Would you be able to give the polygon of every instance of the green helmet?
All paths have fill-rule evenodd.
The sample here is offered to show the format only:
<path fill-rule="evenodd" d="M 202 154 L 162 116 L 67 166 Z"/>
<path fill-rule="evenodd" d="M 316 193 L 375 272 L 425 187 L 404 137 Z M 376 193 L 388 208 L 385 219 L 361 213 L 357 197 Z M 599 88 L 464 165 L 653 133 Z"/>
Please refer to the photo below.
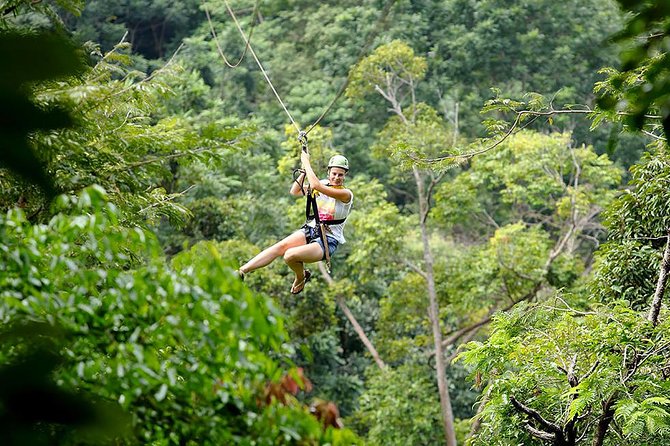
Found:
<path fill-rule="evenodd" d="M 331 157 L 328 163 L 328 168 L 335 167 L 339 167 L 348 171 L 349 169 L 349 163 L 346 157 L 345 157 L 341 155 L 333 155 L 335 156 Z"/>

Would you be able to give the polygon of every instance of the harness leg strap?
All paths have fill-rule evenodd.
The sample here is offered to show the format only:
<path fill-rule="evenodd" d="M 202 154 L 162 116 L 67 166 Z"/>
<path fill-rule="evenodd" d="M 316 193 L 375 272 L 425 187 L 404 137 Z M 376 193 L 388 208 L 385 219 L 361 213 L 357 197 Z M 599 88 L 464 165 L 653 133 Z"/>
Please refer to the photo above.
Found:
<path fill-rule="evenodd" d="M 326 228 L 324 224 L 323 223 L 319 223 L 319 227 L 323 245 L 326 262 L 326 268 L 329 274 L 331 271 L 331 266 L 329 248 L 328 242 L 326 234 Z"/>

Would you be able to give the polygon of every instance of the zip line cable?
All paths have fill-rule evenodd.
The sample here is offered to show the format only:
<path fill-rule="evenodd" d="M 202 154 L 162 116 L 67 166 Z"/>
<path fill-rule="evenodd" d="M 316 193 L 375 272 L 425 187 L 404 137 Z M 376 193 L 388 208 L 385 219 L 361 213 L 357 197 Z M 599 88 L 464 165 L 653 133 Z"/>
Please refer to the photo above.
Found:
<path fill-rule="evenodd" d="M 248 45 L 250 54 L 251 54 L 259 67 L 262 73 L 272 90 L 293 125 L 298 133 L 301 133 L 299 126 L 298 126 L 282 100 L 271 81 L 260 61 L 256 55 L 238 21 L 227 0 L 224 0 L 224 3 L 237 28 L 246 44 Z"/>
<path fill-rule="evenodd" d="M 233 68 L 239 65 L 247 50 L 251 54 L 271 89 L 299 135 L 299 140 L 303 145 L 304 150 L 306 147 L 306 136 L 313 128 L 321 122 L 344 92 L 351 79 L 352 75 L 350 71 L 345 81 L 339 89 L 335 97 L 317 119 L 306 131 L 301 131 L 291 114 L 282 100 L 257 56 L 250 43 L 250 38 L 253 31 L 253 26 L 250 32 L 249 38 L 247 38 L 227 0 L 223 0 L 229 14 L 233 20 L 240 34 L 245 42 L 245 52 L 236 65 L 232 66 L 227 61 L 221 50 L 206 7 L 203 1 L 203 6 L 209 22 L 211 30 L 216 42 L 217 47 L 227 65 Z M 358 64 L 367 52 L 382 25 L 385 23 L 392 7 L 396 0 L 389 0 L 384 7 L 365 43 L 354 65 Z"/>
<path fill-rule="evenodd" d="M 208 10 L 203 0 L 202 4 L 209 26 L 211 34 L 216 45 L 218 52 L 227 66 L 231 68 L 235 68 L 238 67 L 245 57 L 249 47 L 255 26 L 257 21 L 253 20 L 251 28 L 249 32 L 249 39 L 240 57 L 236 63 L 231 64 L 226 57 L 220 45 L 218 36 L 215 30 Z M 259 1 L 260 0 L 256 0 L 252 13 L 252 17 L 255 17 L 258 9 Z"/>

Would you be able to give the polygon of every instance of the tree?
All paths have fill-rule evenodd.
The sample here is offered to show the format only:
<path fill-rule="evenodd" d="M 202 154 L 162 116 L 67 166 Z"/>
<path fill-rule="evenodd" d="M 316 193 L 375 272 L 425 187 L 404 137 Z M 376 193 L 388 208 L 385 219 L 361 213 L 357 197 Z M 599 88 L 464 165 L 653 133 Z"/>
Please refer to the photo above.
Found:
<path fill-rule="evenodd" d="M 627 39 L 643 34 L 648 37 L 631 41 L 623 73 L 612 71 L 609 79 L 601 84 L 603 113 L 594 113 L 596 119 L 622 119 L 635 128 L 640 128 L 657 142 L 650 146 L 652 152 L 633 168 L 631 187 L 615 200 L 607 212 L 605 223 L 610 230 L 610 240 L 600 252 L 590 292 L 607 303 L 603 306 L 592 304 L 586 309 L 572 308 L 563 301 L 546 311 L 539 309 L 518 313 L 527 320 L 501 321 L 499 329 L 486 344 L 472 344 L 463 357 L 476 363 L 479 371 L 488 370 L 495 375 L 488 385 L 492 396 L 486 401 L 481 417 L 517 442 L 523 422 L 526 434 L 550 444 L 573 444 L 589 440 L 593 445 L 614 444 L 665 444 L 669 424 L 665 368 L 668 361 L 668 343 L 665 333 L 657 329 L 668 322 L 662 318 L 661 309 L 667 280 L 669 249 L 667 230 L 666 188 L 655 182 L 666 177 L 666 140 L 657 134 L 659 117 L 666 132 L 667 116 L 663 111 L 665 79 L 663 75 L 664 52 L 656 45 L 657 30 L 663 36 L 666 13 L 658 1 L 643 4 L 621 3 L 636 14 L 630 16 L 628 27 L 620 35 Z M 514 343 L 522 342 L 525 364 L 515 363 Z M 536 365 L 553 363 L 563 379 L 558 379 L 556 370 L 538 370 Z M 485 445 L 497 436 L 490 431 L 482 436 Z M 548 403 L 558 394 L 564 400 L 562 405 Z M 488 363 L 485 358 L 499 357 L 503 362 Z M 487 413 L 488 406 L 497 406 L 494 413 Z M 547 339 L 552 345 L 553 352 L 546 349 Z M 493 349 L 484 354 L 480 347 Z M 504 425 L 516 427 L 509 431 Z"/>
<path fill-rule="evenodd" d="M 47 225 L 31 225 L 17 209 L 0 222 L 3 246 L 13 248 L 4 250 L 1 309 L 4 324 L 24 318 L 39 319 L 46 315 L 51 324 L 61 326 L 74 340 L 63 348 L 64 361 L 57 373 L 58 380 L 68 387 L 82 389 L 102 400 L 116 402 L 133 416 L 133 437 L 140 441 L 206 441 L 214 443 L 233 441 L 244 444 L 244 437 L 253 438 L 265 445 L 276 438 L 276 426 L 293 425 L 283 442 L 305 437 L 317 442 L 333 441 L 332 433 L 323 432 L 317 421 L 301 406 L 258 406 L 258 400 L 263 382 L 280 377 L 280 364 L 267 355 L 270 350 L 282 355 L 281 344 L 286 340 L 281 317 L 269 299 L 254 295 L 233 274 L 233 269 L 226 266 L 215 246 L 202 244 L 166 263 L 151 233 L 135 228 L 119 225 L 119 214 L 99 187 L 85 190 L 79 198 L 60 197 L 60 210 Z M 1 355 L 5 361 L 17 354 L 17 350 L 5 344 Z"/>
<path fill-rule="evenodd" d="M 485 408 L 477 415 L 482 418 L 481 428 L 469 444 L 491 444 L 495 442 L 537 442 L 554 445 L 603 444 L 633 445 L 638 444 L 665 444 L 670 420 L 667 410 L 667 380 L 663 372 L 668 360 L 668 336 L 658 327 L 652 327 L 636 312 L 626 308 L 604 306 L 581 310 L 567 305 L 559 294 L 557 300 L 529 307 L 521 306 L 510 313 L 501 313 L 496 317 L 490 337 L 485 343 L 471 343 L 462 358 L 476 367 L 478 382 L 487 382 Z M 609 430 L 612 420 L 617 420 L 617 428 Z M 607 431 L 613 439 L 609 442 L 605 441 Z"/>
<path fill-rule="evenodd" d="M 506 97 L 516 97 L 528 91 L 537 92 L 551 96 L 557 93 L 557 100 L 569 103 L 584 102 L 593 103 L 592 86 L 598 78 L 597 72 L 602 66 L 614 65 L 616 58 L 615 50 L 605 45 L 605 39 L 620 27 L 623 19 L 611 0 L 568 1 L 559 3 L 550 1 L 488 1 L 450 0 L 413 2 L 406 12 L 418 15 L 423 20 L 416 27 L 422 31 L 422 38 L 410 38 L 418 45 L 417 50 L 431 59 L 428 81 L 423 89 L 431 89 L 426 94 L 434 98 L 430 103 L 452 120 L 461 120 L 461 131 L 471 137 L 482 136 L 482 125 L 479 113 L 481 106 L 491 95 L 491 87 L 499 88 Z M 594 136 L 584 129 L 575 137 L 581 142 L 593 142 Z M 566 126 L 572 131 L 575 126 L 586 127 L 578 120 L 574 120 Z"/>
<path fill-rule="evenodd" d="M 373 91 L 384 97 L 395 116 L 390 120 L 382 133 L 378 150 L 386 152 L 397 159 L 406 156 L 411 157 L 413 152 L 426 152 L 432 150 L 446 139 L 446 133 L 434 111 L 422 104 L 418 104 L 415 98 L 416 84 L 424 75 L 426 68 L 425 60 L 415 56 L 411 48 L 398 40 L 377 49 L 353 68 L 354 72 L 347 94 L 352 97 Z M 420 273 L 425 279 L 428 297 L 428 316 L 431 323 L 434 344 L 436 352 L 436 377 L 439 393 L 443 425 L 447 445 L 452 446 L 456 444 L 455 430 L 442 349 L 442 340 L 433 265 L 434 259 L 430 246 L 427 220 L 430 209 L 430 202 L 433 189 L 441 179 L 443 175 L 432 176 L 421 172 L 418 167 L 412 166 L 411 171 L 415 182 L 418 205 L 418 221 L 422 240 L 424 265 Z"/>

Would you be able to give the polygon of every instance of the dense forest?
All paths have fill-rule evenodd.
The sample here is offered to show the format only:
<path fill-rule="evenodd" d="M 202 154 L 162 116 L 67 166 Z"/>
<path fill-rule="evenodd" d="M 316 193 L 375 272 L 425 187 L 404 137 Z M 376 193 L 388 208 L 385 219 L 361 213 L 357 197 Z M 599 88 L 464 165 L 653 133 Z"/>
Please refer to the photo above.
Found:
<path fill-rule="evenodd" d="M 0 4 L 0 362 L 0 445 L 493 445 L 670 445 L 670 322 L 666 292 L 670 260 L 670 44 L 670 5 L 664 0 L 347 0 L 314 2 L 302 0 L 3 0 Z M 240 279 L 239 266 L 304 224 L 305 199 L 288 195 L 305 141 L 316 173 L 325 175 L 329 158 L 342 153 L 350 162 L 345 184 L 356 197 L 330 271 L 322 263 L 311 265 L 312 277 L 300 294 L 290 293 L 294 274 L 281 259 Z"/>

